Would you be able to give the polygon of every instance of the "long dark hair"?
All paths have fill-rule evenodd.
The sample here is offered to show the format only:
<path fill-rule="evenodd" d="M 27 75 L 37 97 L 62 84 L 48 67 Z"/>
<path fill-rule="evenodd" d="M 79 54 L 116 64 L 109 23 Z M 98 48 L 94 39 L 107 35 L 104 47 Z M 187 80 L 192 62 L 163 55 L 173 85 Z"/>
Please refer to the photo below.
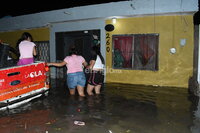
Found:
<path fill-rule="evenodd" d="M 29 32 L 24 32 L 21 37 L 20 39 L 21 41 L 26 40 L 29 38 L 31 41 L 32 43 L 33 39 L 32 36 Z"/>
<path fill-rule="evenodd" d="M 18 39 L 16 43 L 16 47 L 15 47 L 17 50 L 19 54 L 19 46 L 20 42 L 28 39 L 28 37 L 31 41 L 32 43 L 33 39 L 33 38 L 31 34 L 27 32 L 25 32 L 20 36 L 22 37 Z"/>
<path fill-rule="evenodd" d="M 100 46 L 98 45 L 96 45 L 92 47 L 92 49 L 91 54 L 94 56 L 100 55 L 99 56 L 101 60 L 103 65 L 104 64 L 105 66 L 105 61 L 103 56 L 102 55 L 100 51 Z"/>
<path fill-rule="evenodd" d="M 76 49 L 75 45 L 73 45 L 70 47 L 69 54 L 70 56 L 74 54 L 75 55 L 79 54 L 78 53 L 77 49 Z"/>

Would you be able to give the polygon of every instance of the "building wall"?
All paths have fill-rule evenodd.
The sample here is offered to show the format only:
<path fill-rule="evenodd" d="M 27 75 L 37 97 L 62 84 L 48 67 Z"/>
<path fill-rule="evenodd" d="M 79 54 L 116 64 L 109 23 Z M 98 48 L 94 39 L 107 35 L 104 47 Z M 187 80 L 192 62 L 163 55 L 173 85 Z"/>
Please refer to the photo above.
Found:
<path fill-rule="evenodd" d="M 112 40 L 106 40 L 106 34 L 104 29 L 105 23 L 110 23 L 110 18 L 116 17 L 118 18 L 115 31 L 107 33 L 111 35 L 114 34 L 123 34 L 146 33 L 153 33 L 155 32 L 160 34 L 159 51 L 159 71 L 146 71 L 124 70 L 119 75 L 114 73 L 107 73 L 106 78 L 106 82 L 115 82 L 139 84 L 154 85 L 166 86 L 187 87 L 188 78 L 192 75 L 193 45 L 193 15 L 198 9 L 198 0 L 133 0 L 129 1 L 113 2 L 110 3 L 86 6 L 77 7 L 65 9 L 44 12 L 0 19 L 0 39 L 9 44 L 15 46 L 23 31 L 28 31 L 33 35 L 34 41 L 50 41 L 50 49 L 51 61 L 55 61 L 55 32 L 68 31 L 73 31 L 97 29 L 101 29 L 101 43 L 102 45 L 101 50 L 103 55 L 107 55 L 106 59 L 107 67 L 111 68 L 112 56 L 111 52 L 105 54 L 107 43 L 111 43 L 108 47 L 112 48 Z M 186 38 L 187 42 L 186 46 L 180 47 L 179 42 L 181 38 Z M 172 55 L 168 52 L 171 47 L 177 47 L 177 54 Z M 184 14 L 192 14 L 190 15 L 180 16 Z M 172 14 L 177 16 L 167 16 Z"/>
<path fill-rule="evenodd" d="M 200 49 L 200 25 L 198 25 L 197 30 L 198 34 L 197 34 L 199 37 L 197 37 L 198 39 L 197 38 L 198 50 L 198 55 L 200 55 L 200 50 L 198 49 Z M 198 70 L 197 74 L 198 72 L 197 79 L 198 83 L 200 84 L 200 58 L 198 58 Z M 200 93 L 200 90 L 199 91 Z"/>
<path fill-rule="evenodd" d="M 57 61 L 56 60 L 56 41 L 55 43 L 56 38 L 55 36 L 56 32 L 63 32 L 80 31 L 92 30 L 96 29 L 100 30 L 100 36 L 101 50 L 102 54 L 106 60 L 105 54 L 106 56 L 105 49 L 106 44 L 105 39 L 105 30 L 104 28 L 105 24 L 105 20 L 103 19 L 93 19 L 91 20 L 86 20 L 71 22 L 65 22 L 52 24 L 50 25 L 51 29 L 50 38 L 50 54 L 51 52 L 50 60 L 53 62 Z M 51 68 L 51 73 L 52 71 L 51 77 L 54 78 L 56 77 L 56 72 L 55 68 Z"/>
<path fill-rule="evenodd" d="M 0 32 L 0 40 L 4 41 L 3 42 L 8 44 L 14 47 L 16 46 L 16 43 L 21 36 L 23 32 L 29 32 L 32 36 L 35 42 L 36 41 L 49 41 L 50 37 L 50 33 L 49 28 L 33 28 L 35 29 L 20 30 L 5 32 Z"/>
<path fill-rule="evenodd" d="M 112 38 L 112 35 L 123 34 L 136 34 L 155 33 L 159 33 L 159 43 L 158 64 L 159 68 L 158 71 L 136 70 L 120 70 L 120 72 L 116 69 L 112 69 L 112 39 L 108 39 L 107 40 L 107 48 L 111 48 L 110 52 L 106 52 L 106 57 L 107 63 L 106 61 L 107 69 L 106 78 L 106 82 L 115 82 L 135 84 L 153 85 L 164 86 L 182 87 L 187 88 L 188 84 L 189 77 L 192 76 L 193 68 L 193 58 L 194 42 L 193 38 L 194 36 L 193 15 L 175 15 L 173 16 L 157 16 L 141 17 L 129 18 L 117 19 L 117 23 L 115 25 L 115 30 L 111 32 L 107 32 L 107 36 L 109 36 Z M 180 46 L 180 39 L 186 39 L 186 46 Z M 171 54 L 169 51 L 172 47 L 176 48 L 177 52 L 175 54 Z M 110 19 L 105 22 L 108 24 L 112 23 Z"/>
<path fill-rule="evenodd" d="M 129 16 L 147 15 L 158 14 L 162 14 L 185 13 L 194 13 L 199 10 L 198 9 L 198 0 L 131 0 L 129 1 L 112 2 L 108 3 L 94 5 L 84 6 L 69 8 L 56 10 L 37 13 L 19 16 L 13 17 L 4 18 L 0 19 L 0 32 L 17 30 L 26 29 L 30 29 L 41 27 L 45 27 L 53 23 L 60 23 L 70 21 L 75 21 L 86 20 L 90 19 L 103 18 L 105 19 L 118 16 L 118 17 Z"/>

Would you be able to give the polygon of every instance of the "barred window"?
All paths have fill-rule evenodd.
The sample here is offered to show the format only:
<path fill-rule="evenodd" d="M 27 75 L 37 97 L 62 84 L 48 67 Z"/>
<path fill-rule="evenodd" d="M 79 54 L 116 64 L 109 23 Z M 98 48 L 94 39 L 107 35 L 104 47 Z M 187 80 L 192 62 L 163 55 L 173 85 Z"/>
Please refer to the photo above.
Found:
<path fill-rule="evenodd" d="M 36 60 L 41 61 L 49 62 L 50 60 L 50 50 L 49 41 L 35 41 L 34 43 L 36 44 L 36 48 L 37 56 Z"/>
<path fill-rule="evenodd" d="M 157 34 L 133 34 L 129 35 L 113 35 L 113 68 L 120 69 L 124 69 L 143 70 L 150 70 L 154 71 L 158 70 L 158 45 L 159 35 Z"/>

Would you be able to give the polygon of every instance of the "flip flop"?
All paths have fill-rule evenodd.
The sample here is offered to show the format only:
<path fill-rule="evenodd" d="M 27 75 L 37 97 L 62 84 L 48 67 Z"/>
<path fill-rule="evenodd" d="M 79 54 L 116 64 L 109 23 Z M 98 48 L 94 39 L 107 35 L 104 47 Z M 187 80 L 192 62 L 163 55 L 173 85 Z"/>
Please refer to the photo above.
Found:
<path fill-rule="evenodd" d="M 80 125 L 81 126 L 85 125 L 85 122 L 79 121 L 74 121 L 75 126 L 76 125 Z"/>

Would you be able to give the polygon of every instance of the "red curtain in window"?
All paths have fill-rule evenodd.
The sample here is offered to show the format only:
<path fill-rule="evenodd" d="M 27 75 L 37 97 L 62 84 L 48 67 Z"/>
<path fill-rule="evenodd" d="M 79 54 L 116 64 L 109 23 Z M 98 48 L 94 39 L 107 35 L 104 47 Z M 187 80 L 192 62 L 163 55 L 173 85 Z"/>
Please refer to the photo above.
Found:
<path fill-rule="evenodd" d="M 129 36 L 122 36 L 124 37 L 120 36 L 122 37 L 116 37 L 114 40 L 114 48 L 119 50 L 121 53 L 124 59 L 123 67 L 126 68 L 131 68 L 132 66 L 132 60 L 131 62 L 132 54 L 132 49 L 133 37 Z"/>
<path fill-rule="evenodd" d="M 150 36 L 144 35 L 145 36 L 140 36 L 140 46 L 142 57 L 142 63 L 144 67 L 148 62 L 151 57 L 155 54 L 154 49 L 152 47 L 154 43 L 152 43 L 152 39 L 154 42 L 154 40 L 153 36 L 148 35 Z"/>

